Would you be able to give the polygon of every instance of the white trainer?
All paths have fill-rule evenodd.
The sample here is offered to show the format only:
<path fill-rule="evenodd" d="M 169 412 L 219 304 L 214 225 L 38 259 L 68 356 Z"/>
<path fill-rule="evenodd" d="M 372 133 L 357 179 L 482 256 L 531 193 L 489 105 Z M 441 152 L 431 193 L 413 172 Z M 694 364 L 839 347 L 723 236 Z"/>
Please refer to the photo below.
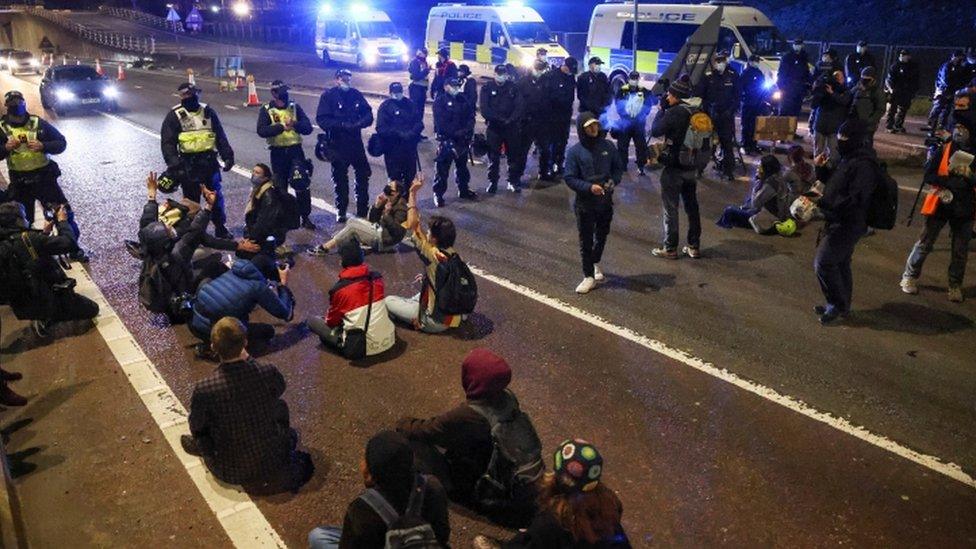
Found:
<path fill-rule="evenodd" d="M 592 290 L 595 287 L 596 283 L 593 277 L 585 277 L 582 281 L 576 288 L 576 293 L 585 294 Z"/>
<path fill-rule="evenodd" d="M 594 277 L 593 277 L 596 282 L 601 282 L 605 281 L 605 276 L 600 267 L 599 264 L 594 264 Z"/>
<path fill-rule="evenodd" d="M 915 278 L 907 277 L 903 277 L 900 283 L 900 287 L 904 293 L 913 295 L 919 293 L 917 285 L 917 281 Z"/>

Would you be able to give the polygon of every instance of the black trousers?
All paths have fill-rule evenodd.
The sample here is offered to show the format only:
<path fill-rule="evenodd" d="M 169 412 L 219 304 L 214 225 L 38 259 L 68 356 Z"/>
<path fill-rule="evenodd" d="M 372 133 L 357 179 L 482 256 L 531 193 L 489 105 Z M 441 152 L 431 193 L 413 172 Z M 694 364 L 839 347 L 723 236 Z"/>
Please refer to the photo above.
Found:
<path fill-rule="evenodd" d="M 782 95 L 779 112 L 779 116 L 792 116 L 799 117 L 801 113 L 803 100 L 805 93 L 803 86 L 795 86 L 782 89 Z"/>
<path fill-rule="evenodd" d="M 612 203 L 595 206 L 577 203 L 574 208 L 579 238 L 579 246 L 584 277 L 594 277 L 594 264 L 600 263 L 608 236 L 613 215 Z"/>
<path fill-rule="evenodd" d="M 748 149 L 753 149 L 757 147 L 757 143 L 755 137 L 756 123 L 757 119 L 762 113 L 763 109 L 762 105 L 753 105 L 743 104 L 741 114 L 741 144 Z"/>
<path fill-rule="evenodd" d="M 544 121 L 536 119 L 527 119 L 521 125 L 521 141 L 522 149 L 520 152 L 523 164 L 527 164 L 528 157 L 534 145 L 538 151 L 538 165 L 540 177 L 548 176 L 552 169 L 552 163 L 551 152 L 546 145 L 548 137 Z"/>
<path fill-rule="evenodd" d="M 897 102 L 893 97 L 889 103 L 886 120 L 886 129 L 903 129 L 906 116 L 911 103 L 911 99 L 898 98 Z"/>
<path fill-rule="evenodd" d="M 349 205 L 349 168 L 353 169 L 355 173 L 356 216 L 365 218 L 368 212 L 369 203 L 368 188 L 371 171 L 361 140 L 356 147 L 352 147 L 348 150 L 342 151 L 331 165 L 332 169 L 332 177 L 335 195 L 335 204 L 340 216 L 345 216 Z"/>
<path fill-rule="evenodd" d="M 226 222 L 225 204 L 221 186 L 221 172 L 214 153 L 203 153 L 182 157 L 187 176 L 181 183 L 182 194 L 186 198 L 199 204 L 202 194 L 199 187 L 202 183 L 207 189 L 216 193 L 216 201 L 211 212 L 211 221 L 215 227 L 223 227 Z"/>
<path fill-rule="evenodd" d="M 722 159 L 719 168 L 725 176 L 732 177 L 734 173 L 735 159 L 735 122 L 734 115 L 729 114 L 713 116 L 713 120 L 716 134 L 719 139 L 719 143 L 722 153 Z"/>
<path fill-rule="evenodd" d="M 549 167 L 550 165 L 549 175 L 560 175 L 564 172 L 565 156 L 570 134 L 571 114 L 570 116 L 560 119 L 549 120 L 544 122 L 544 130 L 545 134 L 544 141 L 543 153 L 540 153 L 540 167 L 542 164 L 542 155 L 547 154 L 546 158 L 550 159 Z"/>
<path fill-rule="evenodd" d="M 469 150 L 467 146 L 462 147 L 458 146 L 457 155 L 455 158 L 442 161 L 435 163 L 436 174 L 433 189 L 434 194 L 442 198 L 448 187 L 448 179 L 451 166 L 455 166 L 456 183 L 458 188 L 459 193 L 469 191 L 470 173 L 468 166 Z"/>
<path fill-rule="evenodd" d="M 29 172 L 22 172 L 10 171 L 10 182 L 7 192 L 6 200 L 15 201 L 23 205 L 29 223 L 33 224 L 35 216 L 35 202 L 40 202 L 44 208 L 55 205 L 68 205 L 68 222 L 77 237 L 80 233 L 72 210 L 57 180 L 60 171 L 55 163 L 51 162 L 45 167 Z"/>
<path fill-rule="evenodd" d="M 429 89 L 427 86 L 421 86 L 413 84 L 408 85 L 408 92 L 409 98 L 413 104 L 415 112 L 419 120 L 421 127 L 422 132 L 424 128 L 424 116 L 426 104 L 426 100 Z"/>
<path fill-rule="evenodd" d="M 636 160 L 638 168 L 643 168 L 647 164 L 649 153 L 646 134 L 643 124 L 634 123 L 627 126 L 618 131 L 616 141 L 618 151 L 626 169 L 628 164 L 630 145 L 632 140 L 636 151 Z"/>
<path fill-rule="evenodd" d="M 408 189 L 417 174 L 417 146 L 400 144 L 394 147 L 384 155 L 384 162 L 387 174 L 388 180 L 394 180 L 400 183 L 402 189 Z"/>
<path fill-rule="evenodd" d="M 508 170 L 508 182 L 514 186 L 519 186 L 521 178 L 525 171 L 526 155 L 528 148 L 523 146 L 520 133 L 517 126 L 500 130 L 488 128 L 486 132 L 486 139 L 489 151 L 488 180 L 493 185 L 497 185 L 500 177 L 500 163 L 503 147 L 504 147 Z"/>
<path fill-rule="evenodd" d="M 852 273 L 852 258 L 857 243 L 867 230 L 865 226 L 835 225 L 824 229 L 815 257 L 814 266 L 816 275 L 828 307 L 843 313 L 849 312 L 851 307 L 853 286 Z"/>
<path fill-rule="evenodd" d="M 284 147 L 270 147 L 270 154 L 271 167 L 276 185 L 286 193 L 288 190 L 292 164 L 296 160 L 305 161 L 306 157 L 301 144 Z M 311 211 L 311 195 L 310 188 L 302 190 L 295 189 L 300 217 L 308 218 Z"/>

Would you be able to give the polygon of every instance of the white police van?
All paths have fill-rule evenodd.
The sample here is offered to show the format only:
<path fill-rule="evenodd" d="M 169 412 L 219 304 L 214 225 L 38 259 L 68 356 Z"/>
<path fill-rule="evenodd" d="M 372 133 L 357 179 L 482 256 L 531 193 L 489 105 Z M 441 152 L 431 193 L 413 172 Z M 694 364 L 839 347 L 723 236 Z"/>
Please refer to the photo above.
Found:
<path fill-rule="evenodd" d="M 552 64 L 560 64 L 569 55 L 558 42 L 538 12 L 517 2 L 511 2 L 504 5 L 472 5 L 460 3 L 439 4 L 430 10 L 427 22 L 425 43 L 432 58 L 440 48 L 449 48 L 451 60 L 469 65 L 475 75 L 491 75 L 495 65 L 509 63 L 517 67 L 528 67 L 534 63 L 538 48 L 548 49 L 548 61 Z"/>
<path fill-rule="evenodd" d="M 787 52 L 790 46 L 766 15 L 756 9 L 737 2 L 714 1 L 701 4 L 638 4 L 637 71 L 641 73 L 642 80 L 656 81 L 672 62 L 687 40 L 719 6 L 724 7 L 717 49 L 730 51 L 730 64 L 741 74 L 750 55 L 755 54 L 762 58 L 761 69 L 766 77 L 766 87 L 773 87 L 781 55 Z M 586 59 L 596 55 L 604 61 L 603 69 L 617 86 L 626 81 L 628 73 L 633 70 L 634 2 L 609 1 L 594 8 L 587 38 Z"/>
<path fill-rule="evenodd" d="M 355 65 L 362 69 L 383 68 L 403 68 L 410 58 L 408 50 L 387 13 L 364 4 L 357 3 L 342 6 L 325 3 L 320 6 L 316 23 L 316 33 L 315 46 L 317 53 L 324 63 L 329 64 L 335 62 Z"/>

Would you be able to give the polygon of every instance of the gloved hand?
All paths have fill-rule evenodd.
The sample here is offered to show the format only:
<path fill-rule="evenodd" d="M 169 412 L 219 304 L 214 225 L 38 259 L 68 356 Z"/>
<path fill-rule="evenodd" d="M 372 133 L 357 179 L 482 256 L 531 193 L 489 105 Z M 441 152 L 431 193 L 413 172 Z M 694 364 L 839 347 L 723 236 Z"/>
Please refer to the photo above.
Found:
<path fill-rule="evenodd" d="M 234 160 L 235 159 L 231 158 L 224 161 L 223 171 L 228 172 L 232 170 L 234 166 Z"/>

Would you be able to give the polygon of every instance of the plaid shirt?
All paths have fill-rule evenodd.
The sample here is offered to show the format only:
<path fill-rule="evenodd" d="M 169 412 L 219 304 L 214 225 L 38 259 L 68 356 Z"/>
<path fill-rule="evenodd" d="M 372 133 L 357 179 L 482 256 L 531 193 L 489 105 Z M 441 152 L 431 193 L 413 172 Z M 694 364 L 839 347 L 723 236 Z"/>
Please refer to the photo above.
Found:
<path fill-rule="evenodd" d="M 289 425 L 287 405 L 281 398 L 286 386 L 282 375 L 274 365 L 261 364 L 249 358 L 244 360 L 220 364 L 211 375 L 197 383 L 192 394 L 189 419 L 190 431 L 204 454 L 207 463 L 214 475 L 227 483 L 242 483 L 266 478 L 275 473 L 288 462 L 294 442 Z"/>

